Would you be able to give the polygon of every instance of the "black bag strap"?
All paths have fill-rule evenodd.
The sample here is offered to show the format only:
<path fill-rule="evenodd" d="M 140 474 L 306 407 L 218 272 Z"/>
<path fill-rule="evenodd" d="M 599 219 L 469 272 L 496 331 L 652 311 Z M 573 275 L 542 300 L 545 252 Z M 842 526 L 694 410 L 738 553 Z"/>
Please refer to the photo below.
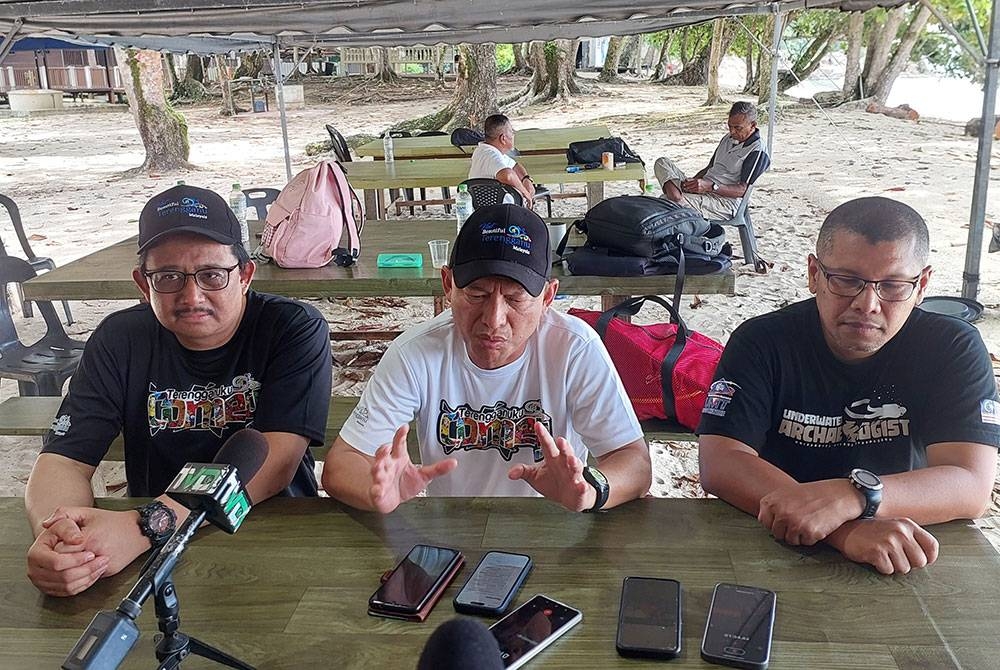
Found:
<path fill-rule="evenodd" d="M 653 295 L 647 295 L 630 298 L 602 313 L 595 325 L 595 329 L 603 341 L 605 341 L 606 332 L 612 318 L 621 315 L 635 316 L 646 301 L 654 302 L 665 308 L 671 316 L 671 323 L 677 324 L 675 340 L 661 364 L 661 386 L 664 410 L 668 417 L 676 418 L 676 407 L 672 384 L 673 371 L 686 345 L 688 330 L 677 309 L 659 296 Z"/>

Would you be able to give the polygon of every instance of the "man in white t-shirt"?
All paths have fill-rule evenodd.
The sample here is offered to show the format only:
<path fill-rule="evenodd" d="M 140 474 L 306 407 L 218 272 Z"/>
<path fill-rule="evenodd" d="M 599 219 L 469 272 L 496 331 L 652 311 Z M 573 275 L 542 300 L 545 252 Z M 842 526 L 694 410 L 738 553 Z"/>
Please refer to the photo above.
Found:
<path fill-rule="evenodd" d="M 530 207 L 535 194 L 535 186 L 531 178 L 520 164 L 508 154 L 514 147 L 514 132 L 511 122 L 505 115 L 497 114 L 488 117 L 484 122 L 485 141 L 479 143 L 471 156 L 469 178 L 482 178 L 495 179 L 517 189 L 524 198 L 525 205 Z"/>
<path fill-rule="evenodd" d="M 523 496 L 542 495 L 576 512 L 612 507 L 646 494 L 651 482 L 650 456 L 641 429 L 617 373 L 597 333 L 580 319 L 550 309 L 559 281 L 550 278 L 550 248 L 545 222 L 530 210 L 516 205 L 497 205 L 476 210 L 458 234 L 449 264 L 442 269 L 442 283 L 452 308 L 403 334 L 392 343 L 328 454 L 321 481 L 330 495 L 356 507 L 388 513 L 426 488 L 430 496 Z M 422 466 L 411 463 L 407 450 L 408 423 L 416 417 Z M 593 453 L 600 469 L 586 466 L 588 451 Z"/>

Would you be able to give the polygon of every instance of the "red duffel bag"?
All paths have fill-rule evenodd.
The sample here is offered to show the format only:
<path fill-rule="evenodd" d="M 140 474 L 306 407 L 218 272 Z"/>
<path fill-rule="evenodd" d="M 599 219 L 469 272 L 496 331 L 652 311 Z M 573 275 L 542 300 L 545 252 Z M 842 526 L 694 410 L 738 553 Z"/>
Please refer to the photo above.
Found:
<path fill-rule="evenodd" d="M 723 350 L 722 344 L 700 333 L 689 330 L 672 305 L 658 296 L 647 295 L 631 298 L 604 312 L 570 309 L 569 313 L 582 319 L 595 328 L 600 335 L 621 378 L 638 419 L 669 419 L 693 430 L 697 427 L 706 397 Z M 635 316 L 646 301 L 657 303 L 670 312 L 671 322 L 646 325 L 638 325 L 613 317 L 621 315 Z"/>

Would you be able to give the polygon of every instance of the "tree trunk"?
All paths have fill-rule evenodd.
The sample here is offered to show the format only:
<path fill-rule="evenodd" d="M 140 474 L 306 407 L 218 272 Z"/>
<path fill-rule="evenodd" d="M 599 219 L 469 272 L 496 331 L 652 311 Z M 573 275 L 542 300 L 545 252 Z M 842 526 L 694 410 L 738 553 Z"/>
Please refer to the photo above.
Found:
<path fill-rule="evenodd" d="M 255 51 L 242 54 L 239 65 L 235 71 L 234 78 L 249 77 L 255 78 L 259 76 L 263 67 L 264 59 L 263 51 Z M 294 73 L 298 73 L 297 67 Z M 298 62 L 296 57 L 295 62 Z"/>
<path fill-rule="evenodd" d="M 723 34 L 725 30 L 726 19 L 722 18 L 718 18 L 713 21 L 713 31 L 710 49 L 708 73 L 706 106 L 710 106 L 718 104 L 722 101 L 719 84 L 719 67 L 722 57 L 722 52 Z"/>
<path fill-rule="evenodd" d="M 179 83 L 179 79 L 176 71 L 174 57 L 173 53 L 167 53 L 165 57 L 167 65 L 168 85 L 169 92 L 172 93 L 177 90 Z"/>
<path fill-rule="evenodd" d="M 544 96 L 546 89 L 546 58 L 545 53 L 546 43 L 540 41 L 530 42 L 528 58 L 530 66 L 532 70 L 532 76 L 527 88 L 527 96 L 532 99 L 538 96 Z"/>
<path fill-rule="evenodd" d="M 656 64 L 649 80 L 655 82 L 660 80 L 665 76 L 669 63 L 670 49 L 673 39 L 673 31 L 664 40 L 660 47 Z"/>
<path fill-rule="evenodd" d="M 774 14 L 767 14 L 763 17 L 761 34 L 771 36 L 767 41 L 761 41 L 768 46 L 760 48 L 761 56 L 758 68 L 758 85 L 757 92 L 758 104 L 764 104 L 769 100 L 770 94 L 770 74 L 772 66 L 772 62 L 771 41 L 773 41 L 773 34 L 775 27 L 775 22 L 776 18 Z"/>
<path fill-rule="evenodd" d="M 575 84 L 572 77 L 575 70 L 575 54 L 571 53 L 572 46 L 576 40 L 558 39 L 551 42 L 552 47 L 545 50 L 546 62 L 546 70 L 548 81 L 548 93 L 545 99 L 557 99 L 561 101 L 567 101 L 573 95 Z"/>
<path fill-rule="evenodd" d="M 531 68 L 528 62 L 526 53 L 528 49 L 528 45 L 524 43 L 513 43 L 514 66 L 509 74 L 525 75 L 531 73 Z"/>
<path fill-rule="evenodd" d="M 436 84 L 439 88 L 445 88 L 445 78 L 444 63 L 446 51 L 446 45 L 437 45 L 434 49 L 434 69 Z"/>
<path fill-rule="evenodd" d="M 452 102 L 453 111 L 451 119 L 445 129 L 452 129 L 456 127 L 474 127 L 481 128 L 486 117 L 498 111 L 496 91 L 497 87 L 497 70 L 494 44 L 482 44 L 468 45 L 464 44 L 459 46 L 460 55 L 459 72 L 455 93 Z"/>
<path fill-rule="evenodd" d="M 896 48 L 889 63 L 884 69 L 874 84 L 869 83 L 869 89 L 873 98 L 879 103 L 884 104 L 896 79 L 909 62 L 912 50 L 921 36 L 925 25 L 931 14 L 931 10 L 925 5 L 921 4 Z"/>
<path fill-rule="evenodd" d="M 861 52 L 863 44 L 864 12 L 852 12 L 849 16 L 846 37 L 847 44 L 846 51 L 846 63 L 844 80 L 842 92 L 844 100 L 854 100 L 860 97 L 859 85 L 861 74 Z"/>
<path fill-rule="evenodd" d="M 866 51 L 863 78 L 866 90 L 870 89 L 872 84 L 880 77 L 892 54 L 892 48 L 907 11 L 906 5 L 888 11 L 885 22 L 880 25 L 876 25 L 869 37 L 869 43 Z"/>
<path fill-rule="evenodd" d="M 790 71 L 779 73 L 778 92 L 781 93 L 796 85 L 814 72 L 819 66 L 835 39 L 841 35 L 844 27 L 843 19 L 839 17 L 816 31 L 807 47 L 799 55 L 792 64 Z"/>
<path fill-rule="evenodd" d="M 389 60 L 390 52 L 389 48 L 382 48 L 378 47 L 374 49 L 378 57 L 375 79 L 387 83 L 398 83 L 400 79 L 399 75 L 394 71 Z"/>
<path fill-rule="evenodd" d="M 581 88 L 577 82 L 576 73 L 576 55 L 579 49 L 579 38 L 570 40 L 557 40 L 557 42 L 566 42 L 565 51 L 567 56 L 562 61 L 563 70 L 562 75 L 565 79 L 566 86 L 569 93 L 574 95 L 581 93 Z"/>
<path fill-rule="evenodd" d="M 189 54 L 186 59 L 185 80 L 194 80 L 204 84 L 204 68 L 201 56 Z"/>
<path fill-rule="evenodd" d="M 229 83 L 232 78 L 230 68 L 227 64 L 223 55 L 215 55 L 216 68 L 219 74 L 219 83 L 222 95 L 222 107 L 220 114 L 226 116 L 232 116 L 236 114 L 236 109 Z"/>
<path fill-rule="evenodd" d="M 682 68 L 680 72 L 664 78 L 661 83 L 671 85 L 703 86 L 707 84 L 712 35 L 710 31 L 702 30 L 702 36 L 690 27 L 683 28 L 682 38 L 686 43 L 682 51 L 692 54 L 682 61 Z M 723 55 L 728 49 L 733 35 L 727 29 L 722 48 Z"/>
<path fill-rule="evenodd" d="M 123 81 L 130 108 L 146 152 L 145 162 L 131 173 L 162 173 L 181 168 L 192 168 L 187 160 L 189 156 L 189 147 L 186 122 L 183 116 L 174 110 L 166 100 L 163 87 L 163 71 L 161 55 L 155 50 L 117 50 L 117 61 L 125 65 L 126 70 Z"/>
<path fill-rule="evenodd" d="M 744 57 L 746 70 L 745 81 L 743 92 L 746 93 L 756 89 L 755 70 L 755 62 L 754 57 L 755 53 L 754 46 L 751 42 L 748 47 Z"/>
<path fill-rule="evenodd" d="M 626 38 L 618 36 L 611 36 L 609 42 L 608 49 L 602 69 L 597 78 L 598 82 L 611 83 L 618 83 L 622 81 L 618 74 L 618 69 Z"/>
<path fill-rule="evenodd" d="M 641 49 L 641 36 L 637 35 L 631 35 L 625 39 L 625 45 L 622 51 L 622 60 L 624 64 L 625 71 L 633 74 L 636 70 L 637 54 Z"/>

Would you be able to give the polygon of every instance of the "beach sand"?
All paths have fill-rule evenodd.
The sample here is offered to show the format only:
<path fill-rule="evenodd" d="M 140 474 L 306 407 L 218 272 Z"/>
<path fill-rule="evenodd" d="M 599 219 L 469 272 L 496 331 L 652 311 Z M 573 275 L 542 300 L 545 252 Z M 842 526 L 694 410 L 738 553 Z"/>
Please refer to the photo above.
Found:
<path fill-rule="evenodd" d="M 823 111 L 804 105 L 783 103 L 776 116 L 772 169 L 757 183 L 752 209 L 761 252 L 771 265 L 766 275 L 738 265 L 735 296 L 684 296 L 683 315 L 691 327 L 724 342 L 740 322 L 807 297 L 805 263 L 824 215 L 837 204 L 860 195 L 885 195 L 908 203 L 924 215 L 931 229 L 932 295 L 959 295 L 965 259 L 976 144 L 955 121 L 905 121 L 846 108 Z M 143 162 L 143 148 L 131 117 L 125 109 L 92 105 L 57 115 L 0 118 L 0 190 L 17 200 L 36 255 L 51 257 L 60 265 L 136 233 L 138 211 L 149 197 L 181 180 L 226 194 L 232 185 L 280 187 L 285 181 L 278 112 L 220 117 L 216 105 L 181 108 L 188 122 L 194 169 L 123 180 L 120 173 Z M 522 108 L 511 114 L 516 129 L 605 123 L 645 159 L 650 177 L 654 158 L 667 154 L 692 173 L 704 166 L 725 130 L 727 105 L 743 96 L 725 89 L 726 104 L 703 108 L 704 89 L 641 84 L 600 85 L 589 81 L 589 91 L 568 103 Z M 327 139 L 322 124 L 333 123 L 344 135 L 377 134 L 390 124 L 441 108 L 451 94 L 426 82 L 408 82 L 396 87 L 339 83 L 307 87 L 307 107 L 287 112 L 294 173 L 315 163 L 303 153 L 306 143 Z M 399 328 L 431 316 L 430 299 L 389 299 L 317 300 L 334 328 Z M 702 496 L 697 477 L 697 450 L 693 444 L 653 444 L 655 496 Z M 337 343 L 334 393 L 357 395 L 386 344 Z M 978 326 L 991 352 L 1000 352 L 1000 254 L 987 255 L 983 244 L 979 301 L 987 306 Z M 0 437 L 0 495 L 20 495 L 38 447 L 38 440 Z M 67 330 L 84 339 L 104 315 L 126 303 L 95 300 L 71 303 L 76 323 Z M 586 211 L 583 199 L 556 200 L 554 215 L 579 217 Z M 5 217 L 0 214 L 0 234 L 11 253 L 20 253 Z M 556 301 L 557 308 L 599 306 L 596 297 Z M 1000 209 L 995 178 L 986 217 L 990 227 Z M 609 184 L 607 195 L 639 192 L 635 183 Z M 501 96 L 520 88 L 524 79 L 501 78 Z M 40 319 L 18 317 L 18 329 L 38 333 Z M 13 380 L 0 382 L 0 399 L 17 392 Z M 442 218 L 443 209 L 431 207 L 417 216 Z M 638 321 L 665 320 L 664 314 L 641 314 Z M 996 494 L 992 514 L 1000 513 Z"/>

